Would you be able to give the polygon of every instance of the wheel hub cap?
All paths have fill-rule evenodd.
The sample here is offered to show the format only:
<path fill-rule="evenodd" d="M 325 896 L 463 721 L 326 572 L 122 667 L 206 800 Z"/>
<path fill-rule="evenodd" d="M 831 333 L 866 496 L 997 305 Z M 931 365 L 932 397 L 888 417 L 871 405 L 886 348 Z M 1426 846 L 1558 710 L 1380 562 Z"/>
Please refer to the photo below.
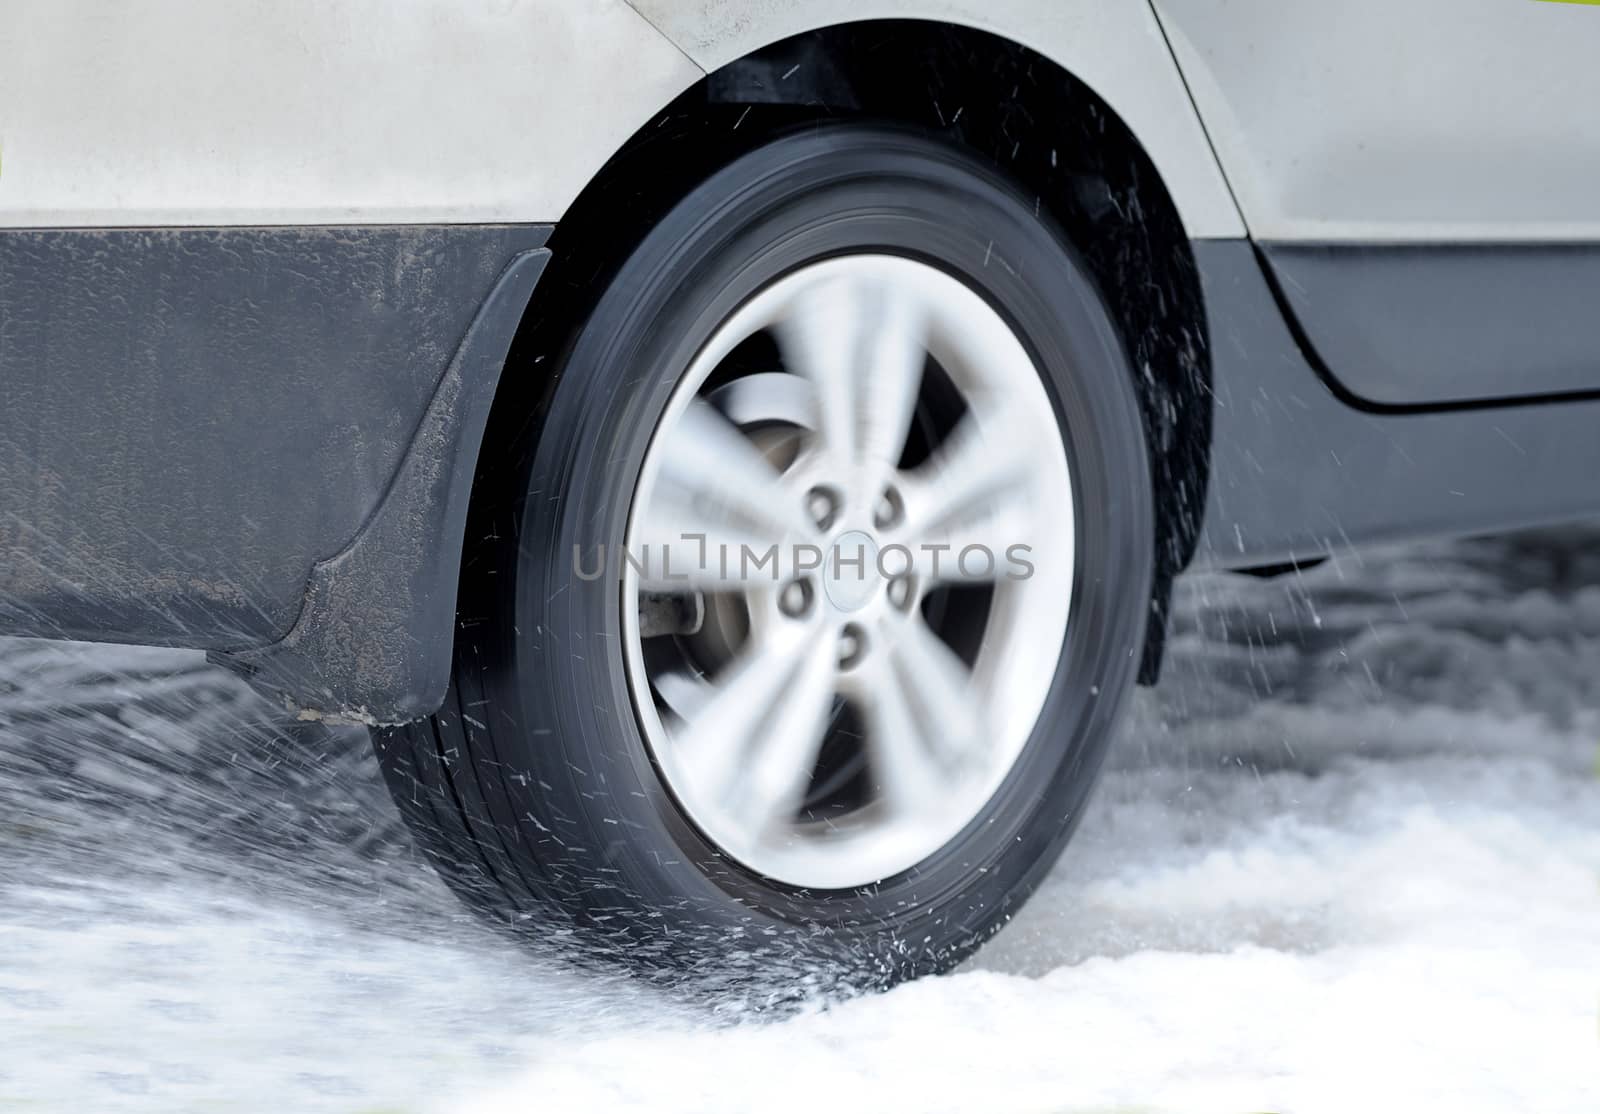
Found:
<path fill-rule="evenodd" d="M 836 610 L 843 613 L 856 612 L 867 606 L 879 592 L 881 585 L 879 570 L 879 549 L 872 536 L 863 531 L 855 530 L 840 535 L 823 553 L 825 574 L 824 582 L 827 599 Z"/>

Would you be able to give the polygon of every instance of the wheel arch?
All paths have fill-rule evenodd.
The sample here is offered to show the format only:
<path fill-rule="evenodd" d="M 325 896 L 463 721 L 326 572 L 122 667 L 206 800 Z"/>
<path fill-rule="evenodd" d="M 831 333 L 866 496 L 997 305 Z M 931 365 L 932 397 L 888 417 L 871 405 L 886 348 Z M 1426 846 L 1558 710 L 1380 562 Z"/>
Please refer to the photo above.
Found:
<path fill-rule="evenodd" d="M 1190 237 L 1178 200 L 1134 131 L 1102 97 L 1057 63 L 1015 40 L 958 23 L 861 18 L 801 32 L 763 44 L 716 67 L 633 135 L 575 200 L 551 237 L 552 262 L 513 346 L 484 438 L 479 475 L 500 469 L 504 452 L 543 405 L 549 366 L 614 269 L 653 221 L 706 175 L 787 128 L 856 117 L 916 125 L 975 152 L 1037 195 L 1039 206 L 1061 225 L 1095 276 L 1126 342 L 1138 383 L 1156 491 L 1157 521 L 1156 587 L 1141 679 L 1152 682 L 1159 670 L 1170 582 L 1193 554 L 1204 506 L 1211 432 L 1210 365 L 1204 308 Z M 694 40 L 708 59 L 760 35 L 746 28 L 733 39 Z"/>
<path fill-rule="evenodd" d="M 707 4 L 683 4 L 675 0 L 629 0 L 630 5 L 708 74 L 743 64 L 783 41 L 811 33 L 853 34 L 888 24 L 941 26 L 974 45 L 986 38 L 1030 51 L 1090 89 L 1135 134 L 1170 191 L 1190 235 L 1200 238 L 1244 237 L 1245 227 L 1160 24 L 1147 2 L 1109 4 L 1099 0 L 922 0 L 730 0 Z"/>

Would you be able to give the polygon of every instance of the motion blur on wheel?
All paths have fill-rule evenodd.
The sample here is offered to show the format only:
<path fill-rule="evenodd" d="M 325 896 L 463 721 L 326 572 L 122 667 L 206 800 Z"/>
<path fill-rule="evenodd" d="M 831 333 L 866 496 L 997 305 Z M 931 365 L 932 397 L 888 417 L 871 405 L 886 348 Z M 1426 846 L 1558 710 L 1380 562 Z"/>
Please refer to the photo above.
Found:
<path fill-rule="evenodd" d="M 432 835 L 437 860 L 468 899 L 509 924 L 577 922 L 582 943 L 633 962 L 704 969 L 746 952 L 829 958 L 856 978 L 885 982 L 955 964 L 1005 921 L 1052 862 L 1083 808 L 1118 709 L 1137 672 L 1152 581 L 1151 481 L 1129 359 L 1096 289 L 1066 237 L 1010 182 L 953 147 L 910 132 L 860 125 L 806 130 L 768 143 L 700 182 L 627 256 L 574 331 L 505 489 L 485 494 L 462 612 L 452 690 L 439 715 L 380 741 L 398 798 Z"/>

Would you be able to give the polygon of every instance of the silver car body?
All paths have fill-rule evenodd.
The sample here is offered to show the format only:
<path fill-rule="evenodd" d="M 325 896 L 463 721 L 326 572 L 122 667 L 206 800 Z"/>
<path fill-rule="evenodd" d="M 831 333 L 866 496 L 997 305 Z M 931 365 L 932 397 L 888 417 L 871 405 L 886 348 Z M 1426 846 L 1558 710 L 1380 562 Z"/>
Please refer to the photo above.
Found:
<path fill-rule="evenodd" d="M 0 21 L 0 227 L 56 227 L 554 221 L 628 136 L 707 70 L 789 34 L 841 22 L 890 17 L 939 20 L 986 29 L 1039 50 L 1095 89 L 1135 131 L 1176 197 L 1190 236 L 1227 237 L 1244 231 L 1156 19 L 1147 4 L 1096 0 L 798 0 L 794 2 L 686 3 L 664 0 L 504 0 L 493 2 L 358 0 L 158 0 L 112 9 L 94 0 L 8 0 Z"/>
<path fill-rule="evenodd" d="M 1252 235 L 1273 241 L 1600 241 L 1600 68 L 1593 59 L 1600 44 L 1600 12 L 1578 4 L 1501 0 L 1155 0 L 1158 12 Z"/>
<path fill-rule="evenodd" d="M 555 220 L 608 157 L 640 124 L 704 72 L 790 34 L 851 20 L 915 17 L 983 28 L 1038 50 L 1088 84 L 1125 120 L 1153 159 L 1196 239 L 1252 234 L 1271 240 L 1600 240 L 1600 132 L 1591 122 L 1600 97 L 1600 16 L 1575 5 L 1487 0 L 1344 0 L 1156 0 L 1155 9 L 1133 0 L 753 0 L 695 3 L 661 0 L 527 0 L 466 4 L 440 0 L 155 1 L 111 9 L 93 0 L 11 0 L 0 14 L 0 225 L 13 227 Z"/>

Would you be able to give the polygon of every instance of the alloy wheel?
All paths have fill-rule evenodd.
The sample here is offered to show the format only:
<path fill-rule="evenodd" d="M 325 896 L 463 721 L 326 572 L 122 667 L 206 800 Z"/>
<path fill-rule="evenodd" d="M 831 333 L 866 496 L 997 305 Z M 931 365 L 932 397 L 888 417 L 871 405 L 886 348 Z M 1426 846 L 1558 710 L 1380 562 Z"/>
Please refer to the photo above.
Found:
<path fill-rule="evenodd" d="M 727 856 L 773 881 L 813 889 L 858 889 L 914 867 L 973 824 L 1022 753 L 1039 718 L 1061 654 L 1071 608 L 1075 539 L 1073 484 L 1055 411 L 1030 355 L 1004 318 L 972 288 L 935 266 L 902 256 L 865 253 L 833 257 L 794 270 L 757 293 L 718 327 L 676 386 L 643 461 L 620 565 L 627 671 L 643 736 L 670 792 L 689 819 Z"/>

